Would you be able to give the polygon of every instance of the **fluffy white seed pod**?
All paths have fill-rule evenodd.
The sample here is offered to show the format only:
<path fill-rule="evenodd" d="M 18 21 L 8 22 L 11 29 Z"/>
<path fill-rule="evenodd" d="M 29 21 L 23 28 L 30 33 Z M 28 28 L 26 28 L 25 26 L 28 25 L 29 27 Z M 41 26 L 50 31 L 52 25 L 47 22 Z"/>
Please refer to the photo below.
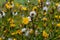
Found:
<path fill-rule="evenodd" d="M 0 17 L 1 19 L 4 15 L 5 17 L 5 12 L 3 10 L 1 14 L 0 12 Z"/>
<path fill-rule="evenodd" d="M 16 12 L 14 13 L 13 11 L 12 13 L 15 17 L 18 13 Z"/>

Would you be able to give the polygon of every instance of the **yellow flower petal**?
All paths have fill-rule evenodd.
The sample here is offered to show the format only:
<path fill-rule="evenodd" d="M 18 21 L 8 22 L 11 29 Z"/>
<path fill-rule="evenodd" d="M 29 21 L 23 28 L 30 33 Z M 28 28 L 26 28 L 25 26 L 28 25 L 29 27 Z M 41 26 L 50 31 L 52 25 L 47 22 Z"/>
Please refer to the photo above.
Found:
<path fill-rule="evenodd" d="M 60 27 L 60 23 L 59 23 L 55 26 Z"/>
<path fill-rule="evenodd" d="M 48 35 L 44 29 L 43 33 L 43 37 L 48 38 L 49 34 Z"/>
<path fill-rule="evenodd" d="M 28 24 L 29 23 L 29 19 L 30 18 L 27 17 L 23 18 L 23 22 L 24 24 Z"/>

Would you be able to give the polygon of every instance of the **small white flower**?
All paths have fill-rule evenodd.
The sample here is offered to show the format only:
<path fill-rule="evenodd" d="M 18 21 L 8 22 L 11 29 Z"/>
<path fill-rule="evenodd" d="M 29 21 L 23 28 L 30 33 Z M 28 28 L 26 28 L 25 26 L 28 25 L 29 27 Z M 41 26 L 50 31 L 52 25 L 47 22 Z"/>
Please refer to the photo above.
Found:
<path fill-rule="evenodd" d="M 29 21 L 31 21 L 31 17 L 29 16 L 28 15 Z"/>
<path fill-rule="evenodd" d="M 28 30 L 25 34 L 25 36 L 29 36 L 29 32 Z"/>
<path fill-rule="evenodd" d="M 42 10 L 46 10 L 47 12 L 48 8 L 46 6 L 42 8 L 44 9 Z"/>
<path fill-rule="evenodd" d="M 36 12 L 35 11 L 31 11 L 30 14 L 31 18 L 32 17 L 36 16 Z"/>
<path fill-rule="evenodd" d="M 31 0 L 28 0 L 28 4 L 30 1 Z"/>
<path fill-rule="evenodd" d="M 1 16 L 5 16 L 5 12 L 3 11 L 2 10 L 3 15 Z"/>
<path fill-rule="evenodd" d="M 25 32 L 26 30 L 26 28 L 24 28 L 20 31 Z"/>
<path fill-rule="evenodd" d="M 0 18 L 3 18 L 1 17 L 5 16 L 5 12 L 3 10 L 0 14 Z"/>
<path fill-rule="evenodd" d="M 48 1 L 47 0 L 46 5 L 50 5 L 50 2 Z"/>
<path fill-rule="evenodd" d="M 11 6 L 14 7 L 14 3 L 12 3 Z"/>
<path fill-rule="evenodd" d="M 12 40 L 12 38 L 8 38 L 8 40 Z"/>
<path fill-rule="evenodd" d="M 11 13 L 16 16 L 18 13 L 17 12 L 13 13 L 15 12 Z"/>

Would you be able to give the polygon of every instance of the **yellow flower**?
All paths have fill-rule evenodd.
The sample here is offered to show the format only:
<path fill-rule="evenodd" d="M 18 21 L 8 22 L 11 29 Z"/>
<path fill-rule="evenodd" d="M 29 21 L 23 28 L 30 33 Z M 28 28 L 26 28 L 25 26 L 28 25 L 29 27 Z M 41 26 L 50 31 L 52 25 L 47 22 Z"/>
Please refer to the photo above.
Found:
<path fill-rule="evenodd" d="M 10 22 L 10 23 L 14 23 L 14 22 L 13 18 Z"/>
<path fill-rule="evenodd" d="M 17 40 L 15 37 L 13 40 Z"/>
<path fill-rule="evenodd" d="M 9 9 L 13 7 L 10 3 L 11 2 L 7 2 L 5 5 L 6 8 Z"/>
<path fill-rule="evenodd" d="M 60 3 L 56 3 L 56 6 L 60 5 L 58 4 Z"/>
<path fill-rule="evenodd" d="M 5 5 L 6 8 L 9 9 L 11 8 L 10 2 L 7 2 Z"/>
<path fill-rule="evenodd" d="M 56 30 L 57 33 L 59 30 Z"/>
<path fill-rule="evenodd" d="M 57 36 L 60 38 L 60 35 Z"/>
<path fill-rule="evenodd" d="M 11 18 L 10 18 L 7 20 L 11 23 L 14 23 L 14 20 Z"/>
<path fill-rule="evenodd" d="M 10 6 L 7 4 L 4 6 L 8 9 L 10 9 Z"/>
<path fill-rule="evenodd" d="M 44 23 L 43 26 L 46 27 L 47 25 L 48 24 Z"/>
<path fill-rule="evenodd" d="M 46 38 L 48 38 L 49 34 L 48 35 L 44 29 L 43 33 L 43 37 Z"/>
<path fill-rule="evenodd" d="M 59 18 L 58 15 L 55 15 L 55 18 L 58 19 Z"/>
<path fill-rule="evenodd" d="M 21 35 L 22 33 L 22 31 L 21 30 L 17 30 L 16 33 L 17 34 Z"/>
<path fill-rule="evenodd" d="M 27 9 L 27 7 L 21 7 L 23 8 L 21 9 L 26 11 Z"/>
<path fill-rule="evenodd" d="M 10 23 L 10 27 L 15 27 L 17 25 L 14 24 L 14 20 L 11 18 L 8 19 L 8 20 Z"/>
<path fill-rule="evenodd" d="M 12 31 L 11 35 L 15 35 L 17 33 L 13 32 Z"/>
<path fill-rule="evenodd" d="M 29 33 L 32 34 L 34 32 L 33 29 L 30 29 Z"/>
<path fill-rule="evenodd" d="M 46 15 L 47 13 L 45 11 L 43 15 Z"/>
<path fill-rule="evenodd" d="M 37 10 L 37 7 L 35 5 L 32 10 L 35 11 L 33 10 Z"/>
<path fill-rule="evenodd" d="M 40 1 L 42 0 L 38 0 L 38 3 L 42 2 Z"/>
<path fill-rule="evenodd" d="M 19 3 L 16 3 L 15 6 L 18 7 L 19 7 Z"/>
<path fill-rule="evenodd" d="M 45 17 L 41 20 L 46 21 L 47 21 L 47 17 L 46 19 Z"/>
<path fill-rule="evenodd" d="M 12 24 L 11 22 L 10 27 L 15 27 L 16 26 L 13 22 Z"/>
<path fill-rule="evenodd" d="M 55 26 L 60 27 L 60 23 L 59 23 Z"/>
<path fill-rule="evenodd" d="M 16 10 L 12 11 L 14 12 L 18 11 Z"/>
<path fill-rule="evenodd" d="M 1 40 L 2 40 L 1 36 L 0 39 Z"/>
<path fill-rule="evenodd" d="M 60 20 L 60 15 L 59 18 Z"/>
<path fill-rule="evenodd" d="M 29 19 L 30 18 L 26 17 L 22 19 L 24 20 L 22 21 L 24 24 L 28 24 L 29 23 Z"/>

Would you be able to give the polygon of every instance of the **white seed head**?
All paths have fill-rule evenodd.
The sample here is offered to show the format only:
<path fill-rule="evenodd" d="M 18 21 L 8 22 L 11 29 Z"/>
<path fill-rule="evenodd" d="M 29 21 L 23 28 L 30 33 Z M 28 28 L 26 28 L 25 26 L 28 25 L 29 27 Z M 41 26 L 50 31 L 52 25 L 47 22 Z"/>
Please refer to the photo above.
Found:
<path fill-rule="evenodd" d="M 35 17 L 36 16 L 36 12 L 35 11 L 31 11 L 30 14 L 31 17 Z"/>

